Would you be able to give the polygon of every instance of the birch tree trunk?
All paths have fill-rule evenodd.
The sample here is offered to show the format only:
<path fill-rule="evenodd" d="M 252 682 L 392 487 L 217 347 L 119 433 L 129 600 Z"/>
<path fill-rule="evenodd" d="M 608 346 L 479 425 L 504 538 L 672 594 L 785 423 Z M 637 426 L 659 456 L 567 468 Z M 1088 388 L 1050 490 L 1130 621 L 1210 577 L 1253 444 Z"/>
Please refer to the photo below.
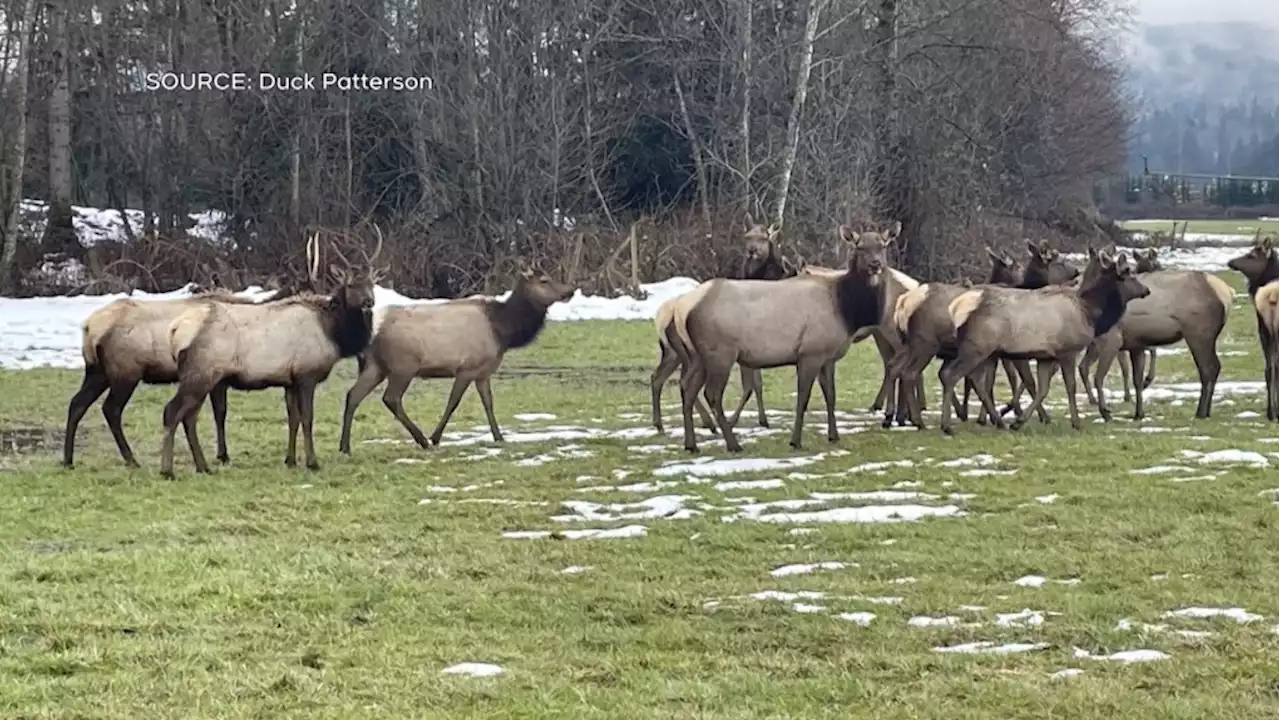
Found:
<path fill-rule="evenodd" d="M 302 124 L 305 116 L 303 108 L 305 102 L 303 93 L 296 93 L 294 99 L 298 109 L 290 139 L 290 191 L 289 214 L 293 232 L 299 232 L 301 225 L 301 141 Z M 303 36 L 302 9 L 297 7 L 295 21 L 297 23 L 294 40 L 295 62 L 295 71 L 300 74 L 303 72 Z"/>
<path fill-rule="evenodd" d="M 711 232 L 712 218 L 708 194 L 708 179 L 700 141 L 695 130 L 680 80 L 679 73 L 674 73 L 674 85 L 685 131 L 689 139 L 694 162 L 700 202 L 706 228 L 706 232 Z"/>
<path fill-rule="evenodd" d="M 6 220 L 3 234 L 0 238 L 0 296 L 11 294 L 15 288 L 14 265 L 18 240 L 17 233 L 19 222 L 26 151 L 26 126 L 29 56 L 35 12 L 34 0 L 24 0 L 16 60 L 14 99 L 12 104 L 16 117 L 11 160 L 12 172 L 8 180 L 9 197 L 5 199 Z"/>
<path fill-rule="evenodd" d="M 800 128 L 812 65 L 814 45 L 818 24 L 825 0 L 810 0 L 808 7 L 800 58 L 793 95 L 793 100 L 788 119 L 786 142 L 775 206 L 773 214 L 773 222 L 780 226 L 783 222 L 790 185 L 797 154 Z"/>
<path fill-rule="evenodd" d="M 740 174 L 742 186 L 742 199 L 748 215 L 755 210 L 751 185 L 750 118 L 751 96 L 750 88 L 751 74 L 753 11 L 753 0 L 741 0 L 743 5 L 741 52 L 742 52 L 741 65 L 742 102 L 739 129 Z"/>
<path fill-rule="evenodd" d="M 71 135 L 70 66 L 68 34 L 69 12 L 67 0 L 56 0 L 46 5 L 49 21 L 49 34 L 51 42 L 51 64 L 53 79 L 48 108 L 49 160 L 49 203 L 44 237 L 41 244 L 44 252 L 77 252 L 81 249 L 73 227 L 71 203 L 72 187 L 71 164 Z"/>

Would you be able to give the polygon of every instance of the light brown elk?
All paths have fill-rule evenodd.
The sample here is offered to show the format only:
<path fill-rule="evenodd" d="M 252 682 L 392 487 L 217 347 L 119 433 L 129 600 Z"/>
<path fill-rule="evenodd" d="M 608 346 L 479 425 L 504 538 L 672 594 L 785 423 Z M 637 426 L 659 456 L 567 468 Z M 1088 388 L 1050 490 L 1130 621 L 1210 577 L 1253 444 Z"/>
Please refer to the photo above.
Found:
<path fill-rule="evenodd" d="M 1103 418 L 1112 416 L 1105 399 L 1105 377 L 1119 352 L 1127 352 L 1132 365 L 1131 372 L 1134 379 L 1145 377 L 1144 364 L 1148 349 L 1185 341 L 1197 367 L 1201 388 L 1196 417 L 1202 419 L 1210 417 L 1214 390 L 1222 366 L 1215 345 L 1226 324 L 1235 293 L 1227 283 L 1211 273 L 1196 271 L 1171 271 L 1166 270 L 1142 274 L 1141 281 L 1151 290 L 1148 295 L 1129 304 L 1114 332 L 1100 334 L 1084 359 L 1086 367 L 1096 354 L 1098 365 L 1093 377 L 1094 392 Z M 1134 420 L 1145 417 L 1143 383 L 1134 383 Z"/>
<path fill-rule="evenodd" d="M 1081 382 L 1084 387 L 1089 403 L 1097 404 L 1097 398 L 1087 376 L 1088 370 L 1096 360 L 1098 348 L 1107 341 L 1103 338 L 1095 340 L 1080 363 Z M 1162 270 L 1163 267 L 1158 258 L 1158 250 L 1154 248 L 1134 250 L 1133 254 L 1135 262 L 1135 272 L 1140 274 Z M 1133 381 L 1131 374 L 1131 363 L 1127 353 L 1119 353 L 1117 360 L 1121 371 L 1124 397 L 1124 402 L 1131 402 Z M 1154 382 L 1156 370 L 1156 348 L 1148 348 L 1146 376 L 1142 379 L 1144 389 L 1149 387 Z M 1119 333 L 1119 328 L 1113 328 L 1111 333 Z M 1109 418 L 1109 409 L 1104 415 Z"/>
<path fill-rule="evenodd" d="M 682 312 L 681 303 L 686 303 L 696 295 L 694 290 L 661 303 L 655 318 L 655 327 L 658 337 L 660 358 L 650 378 L 653 426 L 660 432 L 664 432 L 661 414 L 661 394 L 666 382 L 680 365 L 680 356 L 672 345 L 680 341 L 677 335 L 667 332 L 677 312 Z M 748 215 L 748 229 L 744 235 L 744 256 L 740 272 L 742 279 L 777 280 L 792 276 L 791 272 L 779 257 L 775 240 L 782 229 L 776 223 L 768 228 L 752 222 Z M 762 376 L 759 370 L 740 368 L 742 395 L 737 409 L 730 421 L 730 425 L 736 425 L 746 404 L 754 394 L 757 400 L 757 422 L 762 427 L 769 427 L 762 392 Z M 718 430 L 700 400 L 694 403 L 704 425 L 713 432 Z"/>
<path fill-rule="evenodd" d="M 1280 417 L 1280 378 L 1280 363 L 1277 359 L 1277 281 L 1278 273 L 1277 252 L 1274 238 L 1269 236 L 1264 238 L 1257 238 L 1249 252 L 1228 262 L 1228 267 L 1244 275 L 1248 282 L 1248 291 L 1253 301 L 1257 317 L 1257 332 L 1264 359 L 1264 378 L 1267 396 L 1266 404 L 1268 420 L 1275 421 Z"/>
<path fill-rule="evenodd" d="M 172 384 L 178 380 L 177 365 L 169 349 L 168 332 L 170 324 L 186 310 L 207 302 L 250 304 L 260 301 L 243 298 L 222 290 L 213 290 L 185 298 L 146 301 L 127 298 L 116 300 L 92 313 L 82 324 L 82 354 L 84 362 L 84 376 L 80 387 L 69 402 L 65 432 L 62 464 L 69 468 L 74 466 L 74 445 L 78 426 L 86 412 L 103 393 L 108 393 L 101 408 L 122 460 L 130 467 L 139 467 L 124 433 L 122 422 L 123 412 L 139 384 Z M 217 459 L 223 463 L 229 462 L 225 429 L 227 392 L 225 386 L 213 389 L 210 396 L 217 436 Z"/>
<path fill-rule="evenodd" d="M 714 280 L 700 287 L 699 298 L 685 316 L 676 318 L 675 327 L 689 358 L 681 358 L 685 365 L 681 384 L 686 450 L 698 451 L 693 431 L 693 400 L 705 387 L 705 398 L 725 438 L 726 449 L 734 453 L 742 450 L 723 412 L 723 390 L 734 362 L 756 369 L 789 366 L 796 367 L 797 397 L 791 447 L 800 448 L 803 419 L 815 379 L 819 382 L 827 408 L 828 439 L 834 442 L 839 438 L 835 422 L 835 363 L 846 354 L 855 332 L 881 322 L 885 291 L 886 248 L 899 236 L 901 222 L 888 231 L 859 233 L 843 226 L 839 234 L 853 248 L 846 274 L 836 277 L 802 276 L 779 282 L 747 280 Z"/>
<path fill-rule="evenodd" d="M 1078 431 L 1082 428 L 1074 395 L 1076 360 L 1098 334 L 1104 333 L 1124 316 L 1126 305 L 1148 295 L 1150 291 L 1138 280 L 1124 255 L 1116 258 L 1104 251 L 1092 255 L 1084 276 L 1076 288 L 1052 286 L 1036 290 L 991 287 L 967 291 L 951 301 L 948 308 L 956 334 L 956 360 L 941 370 L 944 398 L 952 394 L 958 380 L 977 371 L 993 357 L 1037 361 L 1036 393 L 1027 414 L 1042 406 L 1054 374 L 1060 367 L 1067 393 L 1072 427 Z M 979 384 L 976 388 L 996 427 L 1002 426 L 994 402 L 985 385 Z M 943 402 L 941 428 L 945 434 L 952 434 L 951 405 Z M 1018 365 L 1025 386 L 1032 385 L 1029 367 Z M 1025 422 L 1025 415 L 1012 423 L 1015 430 Z"/>
<path fill-rule="evenodd" d="M 549 306 L 570 299 L 577 290 L 529 267 L 520 272 L 507 300 L 465 299 L 442 303 L 387 307 L 378 313 L 375 330 L 358 377 L 346 396 L 339 450 L 349 456 L 351 427 L 357 407 L 385 379 L 387 383 L 382 402 L 422 448 L 439 444 L 445 428 L 467 388 L 474 383 L 484 409 L 494 442 L 504 441 L 494 413 L 490 380 L 509 350 L 531 345 L 543 328 Z M 429 440 L 405 412 L 402 399 L 414 378 L 451 378 L 455 379 L 444 411 Z"/>
<path fill-rule="evenodd" d="M 207 395 L 221 384 L 238 390 L 259 390 L 271 387 L 283 387 L 289 428 L 285 465 L 296 466 L 296 439 L 301 425 L 307 468 L 319 469 L 313 442 L 314 394 L 317 386 L 327 378 L 338 361 L 363 353 L 372 334 L 372 314 L 375 287 L 381 273 L 372 266 L 383 244 L 379 231 L 377 249 L 366 259 L 368 270 L 361 275 L 348 262 L 346 269 L 330 265 L 330 273 L 338 288 L 330 295 L 302 293 L 286 299 L 257 305 L 231 305 L 208 302 L 184 312 L 170 325 L 170 347 L 178 367 L 178 389 L 164 409 L 164 434 L 161 451 L 161 474 L 173 478 L 173 445 L 177 424 L 182 423 L 197 472 L 209 473 L 196 430 L 196 416 Z M 312 284 L 319 283 L 319 236 L 308 241 L 307 256 Z"/>

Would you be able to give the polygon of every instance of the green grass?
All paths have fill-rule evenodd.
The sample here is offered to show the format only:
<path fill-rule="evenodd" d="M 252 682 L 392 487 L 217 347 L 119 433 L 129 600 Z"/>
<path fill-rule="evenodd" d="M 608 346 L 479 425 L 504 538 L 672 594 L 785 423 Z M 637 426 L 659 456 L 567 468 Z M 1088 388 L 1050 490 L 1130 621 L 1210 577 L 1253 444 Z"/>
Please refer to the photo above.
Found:
<path fill-rule="evenodd" d="M 1240 219 L 1222 219 L 1188 220 L 1186 232 L 1193 233 L 1224 235 L 1240 235 L 1253 236 L 1259 228 L 1266 234 L 1275 234 L 1280 231 L 1280 223 L 1276 220 Z M 1170 232 L 1173 224 L 1172 220 L 1146 220 L 1142 221 L 1129 221 L 1121 223 L 1124 228 L 1130 230 Z M 1180 233 L 1184 221 L 1177 221 Z"/>
<path fill-rule="evenodd" d="M 351 460 L 336 453 L 342 397 L 353 374 L 345 363 L 318 398 L 320 472 L 284 468 L 284 411 L 279 391 L 231 395 L 231 465 L 210 476 L 194 475 L 180 440 L 176 482 L 158 478 L 160 410 L 171 389 L 140 389 L 125 421 L 143 469 L 123 469 L 96 408 L 81 427 L 77 470 L 60 469 L 54 447 L 0 459 L 0 717 L 831 718 L 1264 718 L 1277 713 L 1277 513 L 1274 494 L 1276 425 L 1235 415 L 1262 409 L 1259 394 L 1216 403 L 1212 420 L 1193 421 L 1194 403 L 1151 402 L 1149 423 L 1171 431 L 1144 434 L 1125 418 L 1103 427 L 1086 405 L 1084 433 L 1072 433 L 1058 404 L 1052 426 L 1031 425 L 1016 435 L 963 424 L 951 440 L 929 430 L 844 433 L 835 455 L 803 467 L 779 489 L 719 492 L 710 484 L 685 483 L 652 493 L 578 492 L 584 485 L 654 481 L 653 467 L 686 457 L 675 438 L 573 440 L 590 457 L 559 457 L 560 442 L 509 442 L 496 457 L 463 459 L 492 443 L 434 448 L 361 441 L 408 438 L 374 396 L 359 410 Z M 508 436 L 556 424 L 610 430 L 647 426 L 647 373 L 655 355 L 649 323 L 552 323 L 533 348 L 512 353 L 495 389 L 499 418 Z M 790 536 L 793 525 L 721 520 L 730 510 L 709 510 L 694 518 L 557 523 L 564 499 L 630 503 L 657 494 L 687 494 L 724 509 L 727 496 L 748 494 L 764 502 L 816 492 L 887 489 L 903 481 L 962 506 L 966 515 L 888 524 L 805 524 L 817 532 Z M 77 371 L 0 372 L 0 427 L 60 427 Z M 743 457 L 787 457 L 829 452 L 816 391 L 802 453 L 788 450 L 793 378 L 786 370 L 765 372 L 768 406 L 781 411 L 772 434 L 747 444 Z M 1216 479 L 1177 483 L 1168 475 L 1130 475 L 1129 469 L 1177 463 L 1186 448 L 1260 450 L 1271 467 L 1209 466 Z M 1239 304 L 1223 340 L 1224 380 L 1262 377 L 1251 312 Z M 839 368 L 839 408 L 860 413 L 869 403 L 880 375 L 870 343 L 855 348 Z M 619 526 L 645 524 L 647 538 L 505 540 L 502 530 Z M 1006 655 L 938 655 L 932 647 L 979 641 L 1048 643 L 1043 651 Z M 734 598 L 766 589 L 827 591 L 821 614 L 794 613 L 788 603 Z M 447 382 L 415 384 L 407 411 L 430 432 L 447 393 Z M 1257 622 L 1163 619 L 1163 612 L 1186 606 L 1240 607 L 1264 617 Z M 1097 654 L 1150 647 L 1171 655 L 1166 661 L 1131 664 L 1073 658 L 1073 646 Z M 1015 475 L 967 476 L 938 462 L 988 452 Z M 441 676 L 442 667 L 465 661 L 500 663 L 508 674 L 488 679 Z M 1185 353 L 1160 358 L 1158 384 L 1191 381 L 1195 373 Z M 826 559 L 858 564 L 841 570 L 774 578 L 771 568 Z M 1056 613 L 1035 627 L 996 627 L 994 615 L 1027 609 Z M 468 432 L 484 423 L 477 397 L 469 393 L 449 429 Z M 1125 619 L 1213 633 L 1205 638 L 1115 628 Z M 982 627 L 910 627 L 914 615 L 954 615 Z M 857 463 L 904 458 L 917 466 L 846 474 Z M 1026 574 L 1080 579 L 1079 585 L 1014 586 Z M 868 628 L 836 617 L 847 610 L 876 613 Z M 470 491 L 432 493 L 430 486 L 500 483 Z M 898 596 L 898 605 L 873 604 L 846 596 Z M 716 479 L 787 478 L 786 469 Z M 206 409 L 199 425 L 212 458 L 212 425 Z M 1048 674 L 1067 667 L 1084 669 L 1080 677 L 1054 681 Z M 519 421 L 515 413 L 554 413 L 556 420 Z M 516 464 L 541 453 L 556 457 L 540 467 Z M 459 502 L 478 498 L 524 501 L 508 505 Z M 660 443 L 666 451 L 646 454 L 628 448 Z M 703 456 L 723 457 L 723 450 L 704 440 Z M 582 575 L 561 574 L 570 565 L 590 566 Z"/>

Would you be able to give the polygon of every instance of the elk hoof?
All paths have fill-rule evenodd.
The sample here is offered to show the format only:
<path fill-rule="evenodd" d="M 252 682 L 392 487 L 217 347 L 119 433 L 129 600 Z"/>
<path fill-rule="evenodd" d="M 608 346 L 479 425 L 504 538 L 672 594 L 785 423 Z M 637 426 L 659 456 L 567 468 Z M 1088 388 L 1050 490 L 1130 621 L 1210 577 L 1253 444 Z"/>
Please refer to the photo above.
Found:
<path fill-rule="evenodd" d="M 1011 431 L 1018 431 L 1025 425 L 1025 420 L 1020 419 L 1015 421 L 1008 426 Z"/>
<path fill-rule="evenodd" d="M 204 475 L 210 475 L 210 476 L 214 474 L 210 467 L 205 467 L 201 468 L 197 468 L 197 472 Z"/>
<path fill-rule="evenodd" d="M 1104 408 L 1099 409 L 1099 414 L 1105 422 L 1110 422 L 1113 418 L 1113 413 L 1110 409 Z"/>
<path fill-rule="evenodd" d="M 690 445 L 686 444 L 684 449 L 691 454 L 699 454 L 700 450 L 696 445 Z"/>
<path fill-rule="evenodd" d="M 223 465 L 227 465 L 230 463 L 230 459 L 229 455 L 218 455 L 217 458 L 218 462 Z"/>
<path fill-rule="evenodd" d="M 893 419 L 888 417 L 887 417 L 882 420 L 881 425 L 882 429 L 888 430 L 892 427 L 893 423 Z"/>
<path fill-rule="evenodd" d="M 736 442 L 731 445 L 726 444 L 726 451 L 733 453 L 739 453 L 743 451 L 743 447 L 738 443 Z"/>
<path fill-rule="evenodd" d="M 758 422 L 759 427 L 768 429 L 770 427 L 769 423 L 767 419 L 760 419 Z"/>
<path fill-rule="evenodd" d="M 285 467 L 292 468 L 296 467 L 296 459 L 291 457 L 286 457 L 284 461 Z"/>
<path fill-rule="evenodd" d="M 1083 430 L 1083 425 L 1082 421 L 1078 420 L 1074 420 L 1070 422 L 1072 427 L 1075 431 L 1079 432 Z"/>
<path fill-rule="evenodd" d="M 74 469 L 74 462 L 63 461 L 59 464 L 65 469 Z M 1268 413 L 1268 417 L 1270 416 Z"/>
<path fill-rule="evenodd" d="M 944 435 L 949 436 L 954 436 L 954 430 L 952 426 L 948 425 L 940 425 L 940 430 Z"/>
<path fill-rule="evenodd" d="M 1140 421 L 1145 419 L 1145 412 L 1136 412 L 1131 416 L 1131 420 L 1136 421 Z"/>
<path fill-rule="evenodd" d="M 838 435 L 828 435 L 827 439 L 829 443 L 838 443 L 839 439 Z"/>
<path fill-rule="evenodd" d="M 977 418 L 976 423 L 981 426 L 986 426 L 988 423 L 988 418 L 985 414 Z"/>
<path fill-rule="evenodd" d="M 131 469 L 138 469 L 141 467 L 136 460 L 132 458 L 128 458 L 124 460 L 125 466 Z"/>
<path fill-rule="evenodd" d="M 160 475 L 164 479 L 166 479 L 171 481 L 175 480 L 175 474 L 171 471 L 161 471 Z"/>
<path fill-rule="evenodd" d="M 313 471 L 319 471 L 321 468 L 320 464 L 314 461 L 307 464 L 307 469 Z"/>
<path fill-rule="evenodd" d="M 655 423 L 654 426 L 658 433 L 665 433 L 664 427 L 662 423 Z"/>

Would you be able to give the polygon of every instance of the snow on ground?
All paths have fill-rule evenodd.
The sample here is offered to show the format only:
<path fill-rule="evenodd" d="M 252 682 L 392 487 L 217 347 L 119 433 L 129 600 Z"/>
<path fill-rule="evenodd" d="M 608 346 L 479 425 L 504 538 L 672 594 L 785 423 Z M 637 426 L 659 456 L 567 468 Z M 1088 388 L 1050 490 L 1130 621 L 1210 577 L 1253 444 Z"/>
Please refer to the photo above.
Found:
<path fill-rule="evenodd" d="M 451 675 L 459 675 L 473 677 L 491 677 L 503 674 L 505 670 L 500 666 L 488 663 L 464 662 L 447 667 L 442 670 L 442 674 Z"/>

